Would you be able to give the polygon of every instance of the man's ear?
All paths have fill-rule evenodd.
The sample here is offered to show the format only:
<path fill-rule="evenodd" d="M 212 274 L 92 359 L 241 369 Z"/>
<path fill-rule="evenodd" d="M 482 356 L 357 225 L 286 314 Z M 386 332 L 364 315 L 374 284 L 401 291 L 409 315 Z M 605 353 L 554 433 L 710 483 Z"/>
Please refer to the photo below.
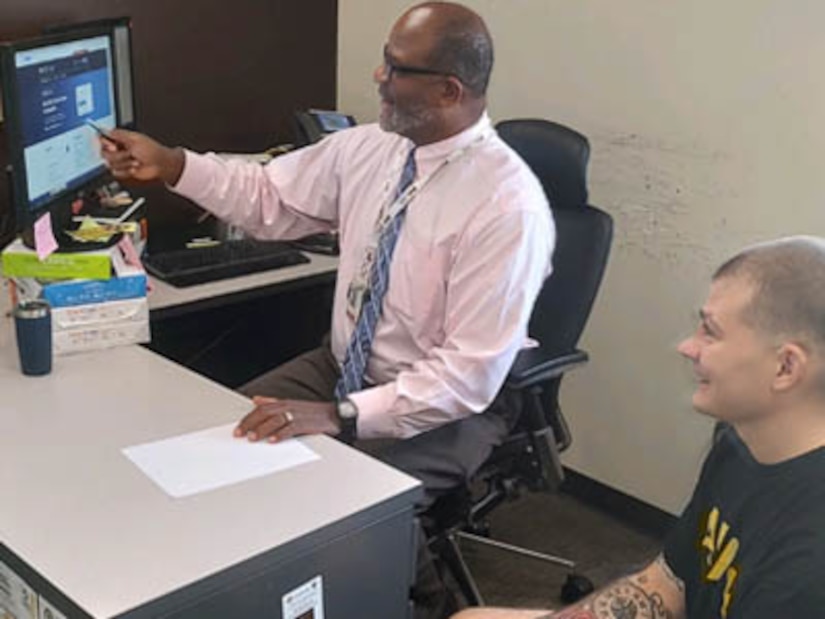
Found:
<path fill-rule="evenodd" d="M 463 84 L 456 78 L 450 75 L 444 82 L 443 91 L 442 89 L 443 100 L 446 105 L 453 105 L 461 102 L 465 94 L 465 89 Z"/>
<path fill-rule="evenodd" d="M 787 391 L 803 382 L 810 373 L 810 364 L 812 360 L 808 351 L 802 346 L 793 342 L 786 342 L 779 349 L 777 355 L 777 369 L 773 384 L 774 390 L 779 391 Z"/>

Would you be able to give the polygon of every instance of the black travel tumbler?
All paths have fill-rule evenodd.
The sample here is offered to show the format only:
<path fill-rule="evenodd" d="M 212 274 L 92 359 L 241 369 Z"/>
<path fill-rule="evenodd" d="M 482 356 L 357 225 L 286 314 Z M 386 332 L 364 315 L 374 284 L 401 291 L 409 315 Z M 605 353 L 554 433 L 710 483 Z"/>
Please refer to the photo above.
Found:
<path fill-rule="evenodd" d="M 17 342 L 22 373 L 26 375 L 35 376 L 49 374 L 52 368 L 52 340 L 51 317 L 49 305 L 43 301 L 30 301 L 19 303 L 14 311 Z"/>

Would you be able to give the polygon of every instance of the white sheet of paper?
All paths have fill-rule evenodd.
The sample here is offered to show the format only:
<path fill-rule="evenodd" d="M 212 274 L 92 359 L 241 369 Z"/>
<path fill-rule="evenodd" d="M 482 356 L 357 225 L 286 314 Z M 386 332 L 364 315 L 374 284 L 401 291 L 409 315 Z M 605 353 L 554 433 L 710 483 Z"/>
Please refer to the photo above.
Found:
<path fill-rule="evenodd" d="M 263 442 L 255 443 L 236 438 L 232 434 L 234 423 L 205 430 L 126 448 L 121 451 L 146 475 L 172 497 L 180 498 L 291 468 L 321 458 L 316 453 L 299 441 L 295 439 L 276 444 Z"/>

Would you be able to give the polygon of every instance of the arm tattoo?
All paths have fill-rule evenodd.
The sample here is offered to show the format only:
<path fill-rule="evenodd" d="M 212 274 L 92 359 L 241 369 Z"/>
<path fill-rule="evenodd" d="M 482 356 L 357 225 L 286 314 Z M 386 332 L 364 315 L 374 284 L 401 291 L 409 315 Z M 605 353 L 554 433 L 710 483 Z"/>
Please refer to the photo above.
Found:
<path fill-rule="evenodd" d="M 554 619 L 597 619 L 597 615 L 594 614 L 589 603 L 582 606 L 578 606 L 560 611 L 558 613 L 549 615 L 546 617 Z M 538 618 L 542 619 L 546 618 Z"/>
<path fill-rule="evenodd" d="M 656 557 L 655 561 L 669 580 L 676 586 L 681 593 L 684 593 L 685 589 L 684 582 L 675 575 L 666 561 L 663 555 L 661 553 Z"/>
<path fill-rule="evenodd" d="M 648 591 L 642 585 L 646 584 L 647 579 L 643 577 L 629 577 L 620 580 L 603 590 L 596 593 L 581 603 L 552 615 L 552 619 L 674 619 L 672 612 L 667 608 L 661 595 L 655 591 Z"/>

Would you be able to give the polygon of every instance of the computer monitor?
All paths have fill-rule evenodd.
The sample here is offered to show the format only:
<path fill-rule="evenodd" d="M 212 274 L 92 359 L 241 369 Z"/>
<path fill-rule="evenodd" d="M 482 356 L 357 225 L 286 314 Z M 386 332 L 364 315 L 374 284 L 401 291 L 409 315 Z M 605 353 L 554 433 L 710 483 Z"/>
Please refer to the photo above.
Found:
<path fill-rule="evenodd" d="M 86 121 L 90 120 L 107 129 L 119 126 L 117 83 L 114 66 L 114 40 L 111 29 L 105 27 L 53 35 L 9 44 L 0 49 L 0 65 L 4 103 L 4 129 L 8 139 L 12 197 L 18 231 L 23 232 L 46 210 L 52 210 L 53 218 L 65 218 L 69 205 L 81 190 L 94 183 L 102 182 L 106 174 L 106 167 L 100 154 L 95 131 Z M 65 206 L 56 214 L 55 207 Z"/>
<path fill-rule="evenodd" d="M 137 128 L 137 116 L 134 89 L 134 82 L 132 58 L 131 17 L 123 16 L 85 22 L 52 25 L 44 29 L 45 34 L 69 33 L 92 29 L 106 28 L 111 30 L 114 44 L 114 62 L 118 95 L 119 126 L 131 129 Z"/>

